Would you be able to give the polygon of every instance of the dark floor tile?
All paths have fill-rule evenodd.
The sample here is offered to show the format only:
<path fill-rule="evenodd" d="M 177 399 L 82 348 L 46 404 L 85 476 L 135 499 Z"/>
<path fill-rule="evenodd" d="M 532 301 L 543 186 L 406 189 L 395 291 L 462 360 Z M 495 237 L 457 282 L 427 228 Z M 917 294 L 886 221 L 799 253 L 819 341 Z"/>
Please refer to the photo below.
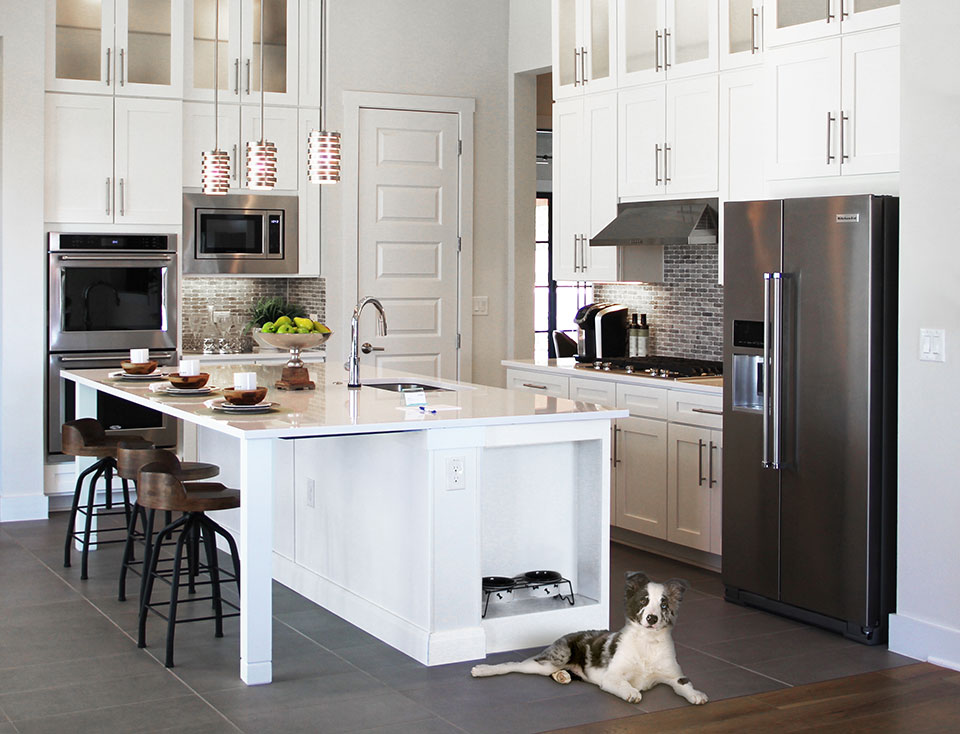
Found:
<path fill-rule="evenodd" d="M 77 595 L 66 583 L 39 566 L 28 573 L 20 574 L 14 579 L 2 581 L 3 592 L 0 596 L 0 612 L 4 612 L 14 607 L 35 605 L 55 602 L 75 600 Z"/>
<path fill-rule="evenodd" d="M 684 615 L 686 610 L 681 608 L 679 621 L 673 635 L 676 642 L 692 647 L 699 648 L 703 645 L 754 637 L 775 633 L 786 634 L 806 629 L 806 626 L 779 616 L 763 612 L 754 611 L 739 615 L 707 616 L 691 619 Z"/>
<path fill-rule="evenodd" d="M 129 652 L 135 648 L 135 643 L 116 629 L 105 631 L 92 631 L 81 636 L 70 630 L 56 629 L 49 629 L 47 637 L 41 632 L 12 640 L 5 637 L 5 644 L 0 647 L 0 669 L 21 666 L 98 657 Z"/>
<path fill-rule="evenodd" d="M 822 650 L 799 655 L 752 663 L 746 666 L 751 670 L 795 686 L 886 669 L 916 662 L 915 660 L 888 651 L 885 646 L 881 647 L 856 646 L 857 648 L 844 649 L 833 654 L 825 654 Z"/>
<path fill-rule="evenodd" d="M 12 723 L 7 722 L 5 723 L 0 723 L 0 734 L 17 734 L 17 730 Z"/>
<path fill-rule="evenodd" d="M 699 673 L 695 682 L 697 689 L 707 694 L 711 701 L 755 694 L 788 687 L 779 682 L 742 668 L 725 668 Z"/>
<path fill-rule="evenodd" d="M 449 723 L 439 718 L 430 719 L 407 722 L 401 724 L 395 723 L 363 730 L 357 734 L 463 734 L 464 730 Z"/>
<path fill-rule="evenodd" d="M 195 725 L 179 725 L 172 727 L 167 727 L 160 729 L 153 729 L 149 730 L 149 734 L 234 734 L 242 733 L 242 730 L 225 718 L 220 718 L 219 720 Z"/>
<path fill-rule="evenodd" d="M 277 619 L 290 626 L 309 638 L 329 649 L 334 651 L 359 645 L 368 645 L 374 643 L 382 643 L 370 634 L 317 606 L 314 610 L 280 614 L 277 615 Z"/>
<path fill-rule="evenodd" d="M 219 724 L 224 720 L 215 710 L 196 696 L 191 695 L 177 698 L 122 705 L 62 715 L 41 717 L 19 722 L 16 726 L 20 734 L 62 734 L 67 731 L 73 734 L 85 734 L 89 732 L 122 732 L 129 734 L 175 728 L 185 725 L 197 726 L 209 723 L 213 725 Z"/>
<path fill-rule="evenodd" d="M 833 654 L 849 649 L 857 643 L 846 640 L 837 634 L 811 627 L 801 627 L 795 630 L 712 643 L 698 643 L 696 648 L 708 654 L 739 665 L 748 666 L 759 662 L 814 652 Z"/>
<path fill-rule="evenodd" d="M 89 684 L 140 675 L 157 671 L 159 667 L 154 659 L 133 648 L 130 652 L 104 656 L 90 657 L 61 662 L 16 667 L 0 670 L 0 692 L 7 694 L 21 693 L 70 685 L 79 681 Z"/>
<path fill-rule="evenodd" d="M 675 644 L 677 659 L 686 677 L 694 678 L 701 673 L 714 671 L 735 666 L 731 663 L 689 647 L 679 644 Z"/>

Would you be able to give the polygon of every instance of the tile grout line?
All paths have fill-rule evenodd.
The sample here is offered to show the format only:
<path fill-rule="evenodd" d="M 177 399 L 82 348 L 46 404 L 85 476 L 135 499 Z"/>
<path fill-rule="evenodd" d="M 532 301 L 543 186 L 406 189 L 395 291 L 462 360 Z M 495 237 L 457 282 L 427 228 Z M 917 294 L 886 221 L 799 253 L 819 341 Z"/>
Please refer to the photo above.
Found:
<path fill-rule="evenodd" d="M 745 666 L 726 659 L 717 655 L 712 654 L 697 648 L 686 646 L 690 649 L 706 656 L 733 666 L 762 677 L 792 688 L 794 685 L 771 676 L 751 669 Z"/>

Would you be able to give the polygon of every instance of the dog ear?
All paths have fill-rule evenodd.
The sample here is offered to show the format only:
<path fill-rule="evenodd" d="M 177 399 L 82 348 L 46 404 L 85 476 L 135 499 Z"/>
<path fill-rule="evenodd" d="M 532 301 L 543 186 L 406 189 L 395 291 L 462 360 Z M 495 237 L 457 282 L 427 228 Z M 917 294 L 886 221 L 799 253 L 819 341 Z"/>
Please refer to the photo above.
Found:
<path fill-rule="evenodd" d="M 645 587 L 650 581 L 649 577 L 643 572 L 628 572 L 625 574 L 626 578 L 626 593 L 629 595 Z"/>
<path fill-rule="evenodd" d="M 674 606 L 680 603 L 683 597 L 685 591 L 689 588 L 689 584 L 686 580 L 678 578 L 673 578 L 664 582 L 664 594 Z"/>

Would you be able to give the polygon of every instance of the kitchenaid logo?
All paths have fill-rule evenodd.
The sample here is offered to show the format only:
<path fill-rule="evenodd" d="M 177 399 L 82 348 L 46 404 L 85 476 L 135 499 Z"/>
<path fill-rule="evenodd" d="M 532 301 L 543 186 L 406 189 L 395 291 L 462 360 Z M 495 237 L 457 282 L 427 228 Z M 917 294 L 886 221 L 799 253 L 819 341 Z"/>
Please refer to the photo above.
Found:
<path fill-rule="evenodd" d="M 859 222 L 860 218 L 859 212 L 856 214 L 840 214 L 836 215 L 836 219 L 837 223 L 848 222 Z"/>

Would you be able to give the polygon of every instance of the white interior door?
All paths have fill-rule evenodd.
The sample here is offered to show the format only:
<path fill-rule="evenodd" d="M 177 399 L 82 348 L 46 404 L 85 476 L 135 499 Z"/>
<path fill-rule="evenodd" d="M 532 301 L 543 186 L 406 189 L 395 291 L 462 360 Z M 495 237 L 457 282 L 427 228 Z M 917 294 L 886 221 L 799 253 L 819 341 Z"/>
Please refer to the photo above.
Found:
<path fill-rule="evenodd" d="M 458 378 L 459 271 L 458 243 L 459 229 L 459 120 L 457 114 L 363 108 L 359 115 L 358 238 L 358 297 L 373 296 L 383 303 L 388 325 L 388 336 L 377 337 L 373 309 L 365 310 L 360 328 L 360 340 L 384 349 L 361 357 L 361 361 L 383 370 L 398 370 L 451 379 Z"/>

